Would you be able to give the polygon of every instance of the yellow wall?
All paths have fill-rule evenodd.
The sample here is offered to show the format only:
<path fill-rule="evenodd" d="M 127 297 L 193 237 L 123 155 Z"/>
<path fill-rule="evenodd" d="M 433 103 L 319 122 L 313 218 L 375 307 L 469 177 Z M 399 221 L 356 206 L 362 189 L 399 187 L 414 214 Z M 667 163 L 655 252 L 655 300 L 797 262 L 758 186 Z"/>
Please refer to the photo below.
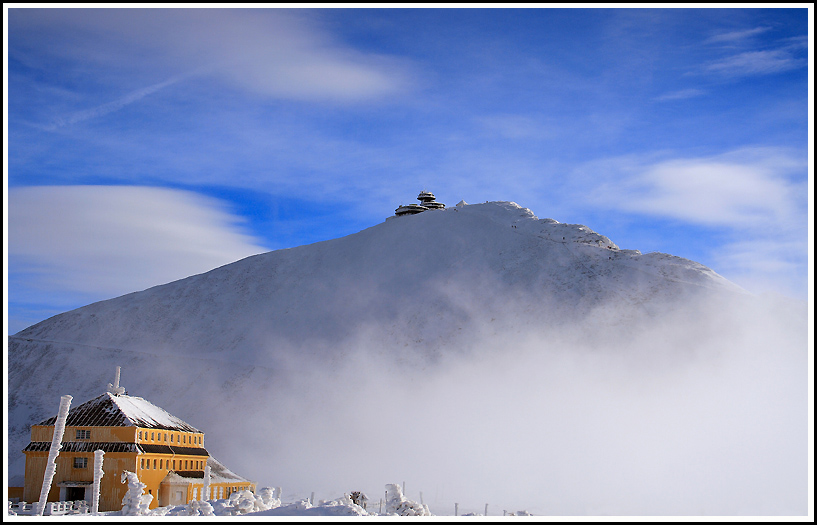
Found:
<path fill-rule="evenodd" d="M 204 434 L 199 432 L 197 433 L 150 429 L 136 428 L 135 439 L 133 442 L 151 444 L 157 444 L 177 446 L 197 448 L 204 448 Z"/>
<path fill-rule="evenodd" d="M 159 506 L 160 494 L 160 484 L 170 470 L 181 471 L 203 471 L 206 464 L 207 456 L 178 455 L 154 454 L 139 454 L 137 461 L 137 468 L 136 472 L 141 482 L 147 485 L 145 492 L 154 495 L 150 508 L 155 508 Z M 184 460 L 188 461 L 188 467 L 184 469 Z M 199 462 L 199 466 L 196 469 L 193 462 Z M 165 495 L 162 495 L 161 499 L 164 505 L 165 499 Z M 172 468 L 174 459 L 176 463 L 176 469 Z M 143 464 L 147 467 L 149 461 L 150 468 L 142 468 Z M 188 495 L 186 503 L 191 497 Z M 156 468 L 153 467 L 155 462 Z"/>
<path fill-rule="evenodd" d="M 103 459 L 103 477 L 100 484 L 100 511 L 121 509 L 122 502 L 127 486 L 120 481 L 121 473 L 125 470 L 135 471 L 136 465 L 136 453 L 106 453 Z M 61 451 L 56 460 L 56 469 L 48 496 L 47 501 L 58 501 L 60 490 L 58 484 L 63 481 L 93 481 L 93 474 L 94 454 L 86 452 L 78 453 Z M 48 458 L 48 451 L 42 452 L 26 452 L 26 471 L 23 501 L 30 502 L 38 502 Z M 84 468 L 73 468 L 73 461 L 75 457 L 86 457 L 88 466 Z"/>
<path fill-rule="evenodd" d="M 67 426 L 63 435 L 62 442 L 123 442 L 136 443 L 137 427 L 107 427 Z M 35 425 L 31 427 L 31 442 L 51 442 L 53 437 L 54 426 L 45 426 Z M 76 439 L 76 429 L 90 430 L 90 439 Z"/>

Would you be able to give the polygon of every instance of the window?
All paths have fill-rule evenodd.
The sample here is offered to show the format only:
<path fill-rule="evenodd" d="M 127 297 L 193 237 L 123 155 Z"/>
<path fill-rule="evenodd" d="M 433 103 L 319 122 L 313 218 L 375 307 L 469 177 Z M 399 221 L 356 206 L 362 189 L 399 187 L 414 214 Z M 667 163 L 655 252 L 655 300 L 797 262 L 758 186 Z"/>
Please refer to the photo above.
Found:
<path fill-rule="evenodd" d="M 174 441 L 174 436 L 172 433 L 170 436 L 170 442 L 173 443 Z"/>
<path fill-rule="evenodd" d="M 87 468 L 87 458 L 81 457 L 75 457 L 73 461 L 73 468 Z"/>
<path fill-rule="evenodd" d="M 146 464 L 146 469 L 150 469 L 150 459 L 147 459 Z"/>
<path fill-rule="evenodd" d="M 166 442 L 168 441 L 168 437 L 167 433 L 164 433 L 164 441 Z"/>
<path fill-rule="evenodd" d="M 155 470 L 157 465 L 157 461 L 155 458 L 153 461 L 153 467 Z"/>
<path fill-rule="evenodd" d="M 139 431 L 138 437 L 139 435 L 139 440 L 142 440 L 142 431 Z"/>
<path fill-rule="evenodd" d="M 85 430 L 77 429 L 76 432 L 76 439 L 90 439 L 90 430 Z"/>
<path fill-rule="evenodd" d="M 185 467 L 184 467 L 186 471 L 188 468 L 188 460 L 186 460 L 184 461 Z"/>
<path fill-rule="evenodd" d="M 173 464 L 173 470 L 177 469 L 176 468 L 176 460 L 173 460 L 172 466 Z"/>
<path fill-rule="evenodd" d="M 154 441 L 155 441 L 155 439 L 154 432 L 151 432 L 151 440 Z"/>
<path fill-rule="evenodd" d="M 159 461 L 159 469 L 163 469 L 163 461 L 161 458 Z"/>
<path fill-rule="evenodd" d="M 184 435 L 182 436 L 183 442 L 184 443 L 186 444 L 186 436 Z"/>

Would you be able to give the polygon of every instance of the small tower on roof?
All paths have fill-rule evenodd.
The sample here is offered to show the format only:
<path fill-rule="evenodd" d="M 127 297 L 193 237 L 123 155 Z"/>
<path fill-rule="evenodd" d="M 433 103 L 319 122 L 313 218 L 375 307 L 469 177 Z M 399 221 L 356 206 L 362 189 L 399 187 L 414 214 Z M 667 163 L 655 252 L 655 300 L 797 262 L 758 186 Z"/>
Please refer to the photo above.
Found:
<path fill-rule="evenodd" d="M 115 395 L 121 395 L 125 393 L 125 389 L 119 385 L 121 368 L 122 367 L 118 366 L 116 368 L 114 383 L 112 384 L 108 384 L 107 392 L 111 393 Z"/>

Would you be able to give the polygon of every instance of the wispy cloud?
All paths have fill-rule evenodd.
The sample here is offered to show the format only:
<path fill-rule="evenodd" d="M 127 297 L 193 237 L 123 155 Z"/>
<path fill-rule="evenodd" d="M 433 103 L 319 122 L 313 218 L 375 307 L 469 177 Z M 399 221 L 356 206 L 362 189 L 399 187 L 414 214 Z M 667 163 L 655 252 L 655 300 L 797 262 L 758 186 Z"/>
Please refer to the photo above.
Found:
<path fill-rule="evenodd" d="M 230 213 L 220 201 L 203 197 L 187 191 L 146 187 L 116 186 L 50 186 L 13 188 L 9 191 L 8 248 L 15 279 L 24 276 L 30 290 L 46 290 L 53 295 L 92 296 L 99 299 L 142 289 L 206 271 L 250 255 L 267 251 L 253 238 L 242 231 L 242 220 Z M 27 295 L 18 293 L 18 300 Z"/>
<path fill-rule="evenodd" d="M 806 60 L 792 56 L 787 50 L 777 49 L 775 50 L 753 51 L 745 52 L 712 62 L 705 67 L 705 71 L 731 76 L 758 75 L 776 73 L 806 66 Z"/>
<path fill-rule="evenodd" d="M 669 92 L 654 98 L 654 100 L 659 101 L 682 100 L 696 97 L 704 95 L 706 91 L 699 89 L 691 88 L 687 89 Z"/>
<path fill-rule="evenodd" d="M 768 27 L 757 27 L 751 29 L 735 31 L 724 33 L 720 33 L 711 37 L 704 42 L 708 43 L 733 43 L 742 42 L 749 38 L 766 32 L 772 28 Z"/>
<path fill-rule="evenodd" d="M 9 20 L 13 29 L 26 28 L 29 35 L 48 33 L 52 39 L 65 45 L 49 52 L 115 65 L 125 62 L 136 68 L 171 70 L 173 74 L 193 68 L 209 67 L 214 76 L 238 88 L 269 97 L 304 100 L 351 101 L 383 97 L 405 89 L 411 78 L 407 61 L 385 55 L 362 52 L 333 39 L 306 11 L 263 9 L 101 9 L 58 10 L 18 10 Z M 109 43 L 105 50 L 88 49 L 88 41 Z M 37 39 L 28 42 L 28 46 L 41 46 Z"/>
<path fill-rule="evenodd" d="M 496 114 L 474 118 L 475 122 L 492 138 L 519 139 L 530 139 L 539 140 L 550 139 L 558 136 L 558 131 L 555 125 L 526 115 L 504 114 Z"/>

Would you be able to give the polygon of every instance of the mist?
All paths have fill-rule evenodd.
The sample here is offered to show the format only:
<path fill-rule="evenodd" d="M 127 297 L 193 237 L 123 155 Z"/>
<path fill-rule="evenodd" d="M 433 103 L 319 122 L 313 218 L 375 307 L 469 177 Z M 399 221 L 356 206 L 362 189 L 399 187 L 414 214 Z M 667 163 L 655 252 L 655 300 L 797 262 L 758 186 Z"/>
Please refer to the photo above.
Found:
<path fill-rule="evenodd" d="M 807 320 L 805 303 L 746 295 L 711 297 L 666 304 L 660 314 L 634 317 L 611 303 L 576 323 L 538 324 L 528 311 L 516 311 L 505 302 L 503 317 L 480 318 L 478 304 L 470 310 L 466 333 L 431 359 L 423 353 L 411 354 L 375 326 L 361 327 L 357 337 L 317 352 L 289 353 L 288 371 L 233 406 L 220 407 L 226 412 L 240 411 L 252 418 L 252 431 L 224 458 L 236 470 L 264 485 L 282 486 L 285 494 L 326 499 L 362 489 L 376 505 L 386 483 L 405 483 L 408 498 L 427 503 L 435 514 L 453 514 L 456 502 L 460 513 L 483 512 L 486 502 L 492 515 L 522 510 L 541 515 L 794 515 L 807 513 Z M 222 438 L 210 431 L 210 443 Z"/>
<path fill-rule="evenodd" d="M 472 224 L 469 213 L 516 219 L 523 210 L 494 204 L 445 214 L 420 214 L 414 222 L 392 221 L 344 239 L 252 257 L 204 274 L 66 313 L 9 338 L 10 472 L 20 472 L 29 424 L 52 415 L 61 394 L 87 401 L 103 392 L 116 366 L 122 366 L 122 383 L 132 395 L 142 396 L 204 432 L 208 453 L 259 487 L 282 487 L 285 501 L 309 496 L 330 500 L 352 491 L 364 491 L 375 506 L 387 483 L 405 483 L 407 498 L 427 504 L 435 515 L 482 512 L 487 502 L 491 516 L 521 510 L 542 515 L 804 515 L 808 505 L 808 316 L 805 302 L 770 295 L 754 296 L 694 262 L 662 254 L 620 254 L 614 263 L 606 249 L 515 234 L 495 219 Z M 558 227 L 578 236 L 584 230 L 547 222 L 519 222 L 545 234 Z"/>

